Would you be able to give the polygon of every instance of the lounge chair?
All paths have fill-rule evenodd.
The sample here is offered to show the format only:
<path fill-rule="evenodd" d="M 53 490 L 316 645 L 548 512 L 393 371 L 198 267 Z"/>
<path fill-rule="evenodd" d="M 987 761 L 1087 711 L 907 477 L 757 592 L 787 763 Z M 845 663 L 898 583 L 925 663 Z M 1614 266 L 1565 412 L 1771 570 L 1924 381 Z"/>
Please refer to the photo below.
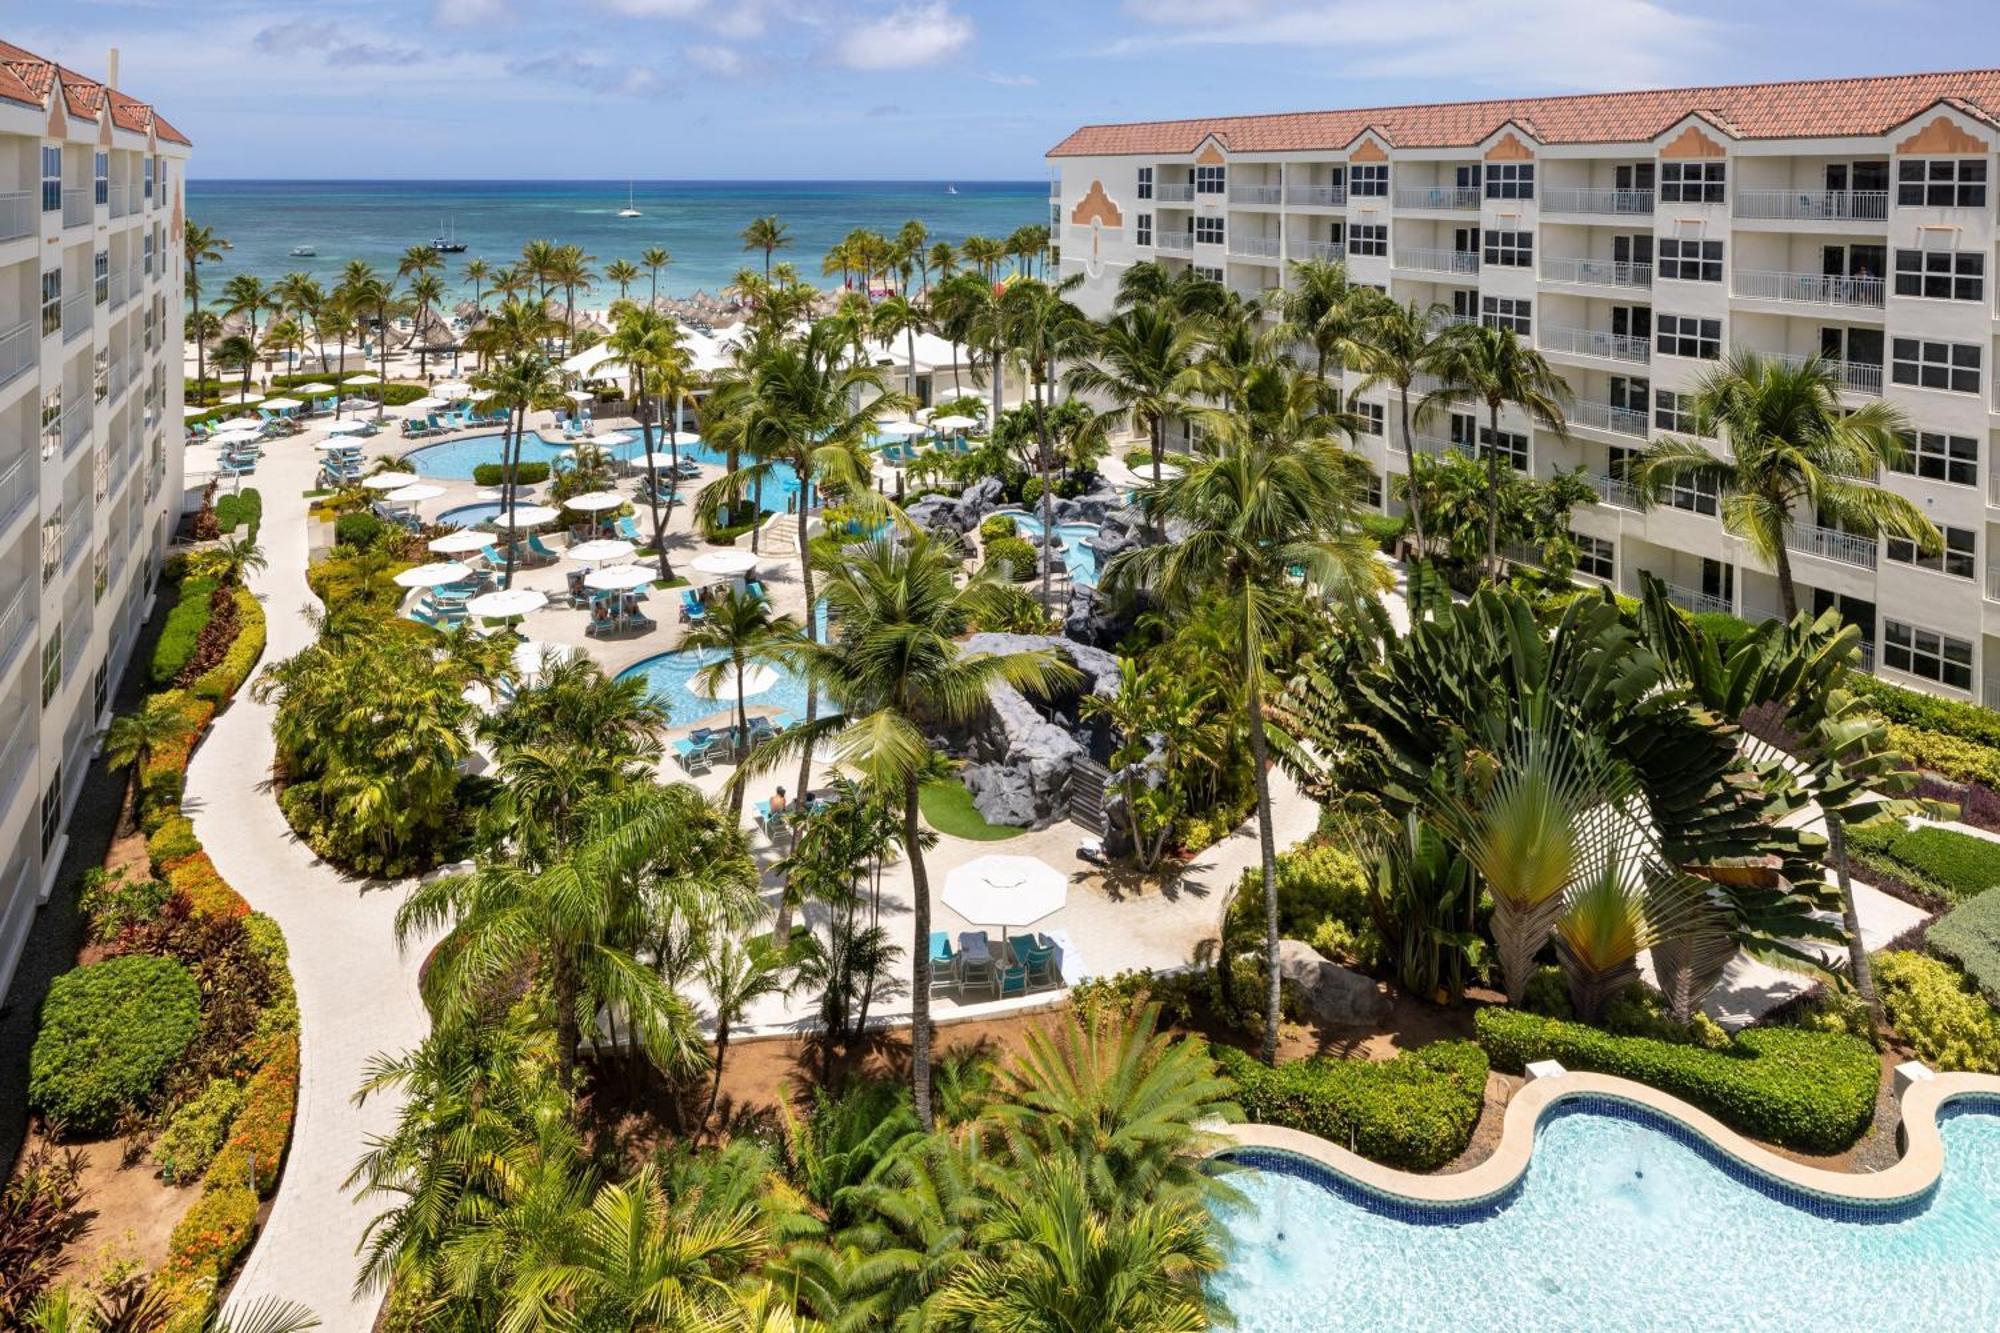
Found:
<path fill-rule="evenodd" d="M 707 748 L 693 744 L 690 740 L 682 739 L 672 742 L 676 758 L 684 770 L 692 776 L 709 772 L 712 767 Z M 760 810 L 760 818 L 767 814 L 768 802 L 761 802 L 765 810 Z"/>
<path fill-rule="evenodd" d="M 768 600 L 768 596 L 760 581 L 753 579 L 746 579 L 744 586 L 745 594 L 754 600 Z"/>
<path fill-rule="evenodd" d="M 694 624 L 704 622 L 706 617 L 706 607 L 692 590 L 684 589 L 681 594 L 680 618 L 683 623 Z"/>
<path fill-rule="evenodd" d="M 563 420 L 562 438 L 568 442 L 582 438 L 581 422 L 573 417 Z"/>
<path fill-rule="evenodd" d="M 1022 938 L 1010 941 L 1016 965 L 1022 968 L 1029 984 L 1054 984 L 1061 980 L 1055 962 L 1055 948 L 1052 942 L 1045 943 L 1037 939 Z"/>
<path fill-rule="evenodd" d="M 619 623 L 608 604 L 602 602 L 592 603 L 590 618 L 586 626 L 586 634 L 593 637 L 618 633 Z"/>
<path fill-rule="evenodd" d="M 645 540 L 640 533 L 635 516 L 625 515 L 618 518 L 614 526 L 617 534 L 620 538 L 641 546 L 645 545 Z"/>
<path fill-rule="evenodd" d="M 929 958 L 931 970 L 930 990 L 932 995 L 958 988 L 960 982 L 958 965 L 959 957 L 952 949 L 948 934 L 942 931 L 935 931 L 930 933 Z"/>
<path fill-rule="evenodd" d="M 566 572 L 566 580 L 569 603 L 572 608 L 583 606 L 590 600 L 590 594 L 585 585 L 585 571 L 573 569 Z"/>
<path fill-rule="evenodd" d="M 560 557 L 557 553 L 542 542 L 538 534 L 530 533 L 526 543 L 526 550 L 541 563 L 556 563 Z"/>

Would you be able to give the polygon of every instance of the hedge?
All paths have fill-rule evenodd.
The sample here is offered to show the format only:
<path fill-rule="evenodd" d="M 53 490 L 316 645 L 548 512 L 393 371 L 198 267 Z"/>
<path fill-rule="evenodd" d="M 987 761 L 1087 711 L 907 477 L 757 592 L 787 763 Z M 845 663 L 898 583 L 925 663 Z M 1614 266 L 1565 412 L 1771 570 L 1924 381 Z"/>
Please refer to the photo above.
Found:
<path fill-rule="evenodd" d="M 256 1193 L 267 1197 L 277 1184 L 291 1132 L 299 1081 L 299 1051 L 295 1033 L 275 1043 L 269 1057 L 245 1084 L 243 1101 L 227 1139 L 205 1176 L 204 1188 L 212 1190 L 245 1183 L 249 1169 L 254 1165 Z"/>
<path fill-rule="evenodd" d="M 1495 1068 L 1518 1075 L 1530 1062 L 1554 1059 L 1570 1069 L 1622 1076 L 1679 1096 L 1748 1136 L 1800 1151 L 1833 1154 L 1850 1146 L 1870 1127 L 1880 1078 L 1878 1055 L 1865 1041 L 1843 1034 L 1776 1028 L 1750 1029 L 1739 1033 L 1719 1051 L 1643 1037 L 1619 1037 L 1589 1026 L 1491 1006 L 1477 1014 L 1477 1033 Z"/>
<path fill-rule="evenodd" d="M 994 514 L 983 520 L 978 529 L 980 540 L 986 542 L 1018 536 L 1018 527 L 1015 517 L 1009 514 Z"/>
<path fill-rule="evenodd" d="M 385 527 L 383 521 L 364 509 L 341 514 L 334 522 L 336 545 L 363 548 L 371 548 L 379 538 Z"/>
<path fill-rule="evenodd" d="M 202 1092 L 177 1109 L 151 1147 L 151 1158 L 164 1179 L 182 1185 L 200 1178 L 214 1160 L 244 1100 L 244 1091 L 230 1078 L 214 1078 Z"/>
<path fill-rule="evenodd" d="M 515 468 L 516 485 L 534 485 L 547 481 L 551 473 L 551 465 L 544 461 L 524 461 Z M 505 478 L 505 466 L 501 463 L 481 463 L 475 465 L 473 479 L 476 485 L 484 487 L 493 487 L 502 485 Z"/>
<path fill-rule="evenodd" d="M 1358 518 L 1359 529 L 1386 554 L 1391 553 L 1409 529 L 1409 519 L 1405 516 L 1392 516 L 1365 512 Z"/>
<path fill-rule="evenodd" d="M 163 686 L 171 683 L 195 652 L 202 633 L 210 618 L 210 598 L 217 585 L 213 578 L 186 578 L 179 585 L 176 604 L 168 614 L 150 663 L 149 678 L 154 686 Z"/>
<path fill-rule="evenodd" d="M 258 536 L 262 515 L 261 494 L 256 488 L 247 488 L 237 493 L 219 496 L 214 502 L 214 513 L 220 532 L 231 535 L 239 526 L 246 526 L 246 539 L 254 542 Z"/>
<path fill-rule="evenodd" d="M 1913 952 L 1888 951 L 1874 958 L 1874 975 L 1884 1005 L 1899 1032 L 1921 1059 L 1936 1070 L 2000 1074 L 2000 1012 L 1971 986 L 1965 976 L 1945 962 Z"/>
<path fill-rule="evenodd" d="M 127 1108 L 145 1105 L 166 1073 L 195 1037 L 201 1023 L 200 990 L 190 971 L 175 959 L 133 954 L 73 970 L 55 979 L 43 1008 L 40 1029 L 30 1055 L 29 1103 L 49 1121 L 59 1122 L 66 1134 L 93 1134 L 108 1131 Z"/>
<path fill-rule="evenodd" d="M 1853 830 L 1849 837 L 1861 850 L 1886 857 L 1896 866 L 1905 867 L 1941 889 L 1946 897 L 1961 901 L 1974 897 L 2000 884 L 2000 844 L 1935 824 L 1921 824 L 1913 828 L 1887 821 Z"/>
<path fill-rule="evenodd" d="M 1870 701 L 1886 720 L 1929 731 L 1939 732 L 1987 746 L 2000 748 L 2000 713 L 1971 703 L 1909 690 L 1874 677 L 1850 671 L 1845 682 L 1850 691 Z"/>
<path fill-rule="evenodd" d="M 1916 768 L 1934 773 L 1954 782 L 1978 782 L 2000 790 L 2000 749 L 1950 734 L 1890 721 L 1885 728 L 1889 748 L 1904 753 Z"/>
<path fill-rule="evenodd" d="M 1483 1106 L 1488 1060 L 1478 1045 L 1467 1041 L 1440 1041 L 1383 1062 L 1318 1056 L 1270 1068 L 1240 1050 L 1220 1046 L 1214 1053 L 1223 1071 L 1238 1084 L 1237 1100 L 1250 1120 L 1308 1132 L 1383 1164 L 1411 1170 L 1436 1170 L 1465 1151 Z"/>
<path fill-rule="evenodd" d="M 2000 893 L 1987 893 L 1965 902 L 1931 924 L 1926 934 L 1926 943 L 1931 949 L 1955 962 L 1990 999 L 2000 1004 Z"/>
<path fill-rule="evenodd" d="M 248 680 L 263 652 L 266 641 L 266 620 L 263 607 L 248 589 L 239 587 L 233 592 L 238 614 L 237 632 L 221 661 L 195 679 L 189 690 L 196 697 L 219 705 L 232 697 Z"/>
<path fill-rule="evenodd" d="M 155 876 L 164 874 L 177 864 L 201 852 L 201 845 L 194 832 L 191 819 L 177 814 L 168 818 L 149 837 L 147 843 L 149 862 Z"/>
<path fill-rule="evenodd" d="M 160 1283 L 177 1311 L 204 1313 L 214 1305 L 223 1278 L 254 1236 L 259 1200 L 257 1194 L 243 1185 L 206 1190 L 171 1233 Z M 190 1326 L 200 1326 L 200 1319 L 194 1318 Z"/>
<path fill-rule="evenodd" d="M 1039 577 L 1039 566 L 1036 549 L 1028 539 L 1016 536 L 997 538 L 983 542 L 984 565 L 994 567 L 1004 562 L 1009 576 L 1015 582 L 1027 582 Z"/>

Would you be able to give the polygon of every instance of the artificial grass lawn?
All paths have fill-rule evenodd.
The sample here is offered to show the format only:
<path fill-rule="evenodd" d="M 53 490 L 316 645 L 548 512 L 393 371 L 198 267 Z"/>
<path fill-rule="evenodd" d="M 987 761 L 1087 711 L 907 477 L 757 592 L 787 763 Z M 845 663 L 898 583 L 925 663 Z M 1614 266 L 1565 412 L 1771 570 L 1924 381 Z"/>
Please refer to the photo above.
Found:
<path fill-rule="evenodd" d="M 997 841 L 1013 838 L 1025 831 L 1019 827 L 990 824 L 974 806 L 971 794 L 956 776 L 927 783 L 920 788 L 919 797 L 920 810 L 927 822 L 938 832 L 974 841 Z"/>

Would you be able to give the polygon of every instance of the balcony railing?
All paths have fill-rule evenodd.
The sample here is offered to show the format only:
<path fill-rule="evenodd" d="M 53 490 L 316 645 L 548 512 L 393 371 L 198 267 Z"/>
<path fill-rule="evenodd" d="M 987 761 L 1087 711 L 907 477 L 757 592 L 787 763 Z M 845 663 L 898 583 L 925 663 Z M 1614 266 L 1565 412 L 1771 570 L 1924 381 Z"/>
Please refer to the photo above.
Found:
<path fill-rule="evenodd" d="M 1154 186 L 1154 198 L 1158 203 L 1190 203 L 1194 197 L 1194 186 L 1190 183 L 1159 183 Z"/>
<path fill-rule="evenodd" d="M 1396 208 L 1457 211 L 1479 209 L 1482 191 L 1477 187 L 1447 186 L 1399 186 L 1393 191 Z"/>
<path fill-rule="evenodd" d="M 1879 551 L 1878 543 L 1874 539 L 1815 525 L 1797 524 L 1787 528 L 1786 541 L 1788 549 L 1798 553 L 1869 569 L 1876 568 Z"/>
<path fill-rule="evenodd" d="M 1475 325 L 1479 323 L 1479 315 L 1440 308 L 1429 313 L 1426 318 L 1426 326 L 1429 332 L 1433 334 L 1447 328 L 1466 325 Z"/>
<path fill-rule="evenodd" d="M 1244 236 L 1232 232 L 1228 239 L 1227 252 L 1233 256 L 1253 258 L 1279 258 L 1281 246 L 1279 239 L 1274 237 Z"/>
<path fill-rule="evenodd" d="M 1733 215 L 1739 219 L 1760 220 L 1867 221 L 1886 220 L 1888 208 L 1888 194 L 1884 191 L 1739 190 L 1733 195 Z"/>
<path fill-rule="evenodd" d="M 1542 262 L 1542 281 L 1621 288 L 1649 288 L 1652 283 L 1652 266 L 1648 264 L 1584 258 L 1544 256 Z"/>
<path fill-rule="evenodd" d="M 1989 564 L 1986 572 L 1985 589 L 1985 596 L 1987 600 L 2000 602 L 2000 560 Z"/>
<path fill-rule="evenodd" d="M 0 674 L 12 665 L 15 655 L 27 638 L 31 627 L 29 613 L 32 604 L 28 596 L 28 582 L 22 582 L 12 594 L 6 596 L 5 608 L 0 608 Z"/>
<path fill-rule="evenodd" d="M 1636 485 L 1626 478 L 1607 474 L 1594 474 L 1588 480 L 1604 503 L 1624 509 L 1637 511 L 1643 508 L 1640 493 Z"/>
<path fill-rule="evenodd" d="M 1184 231 L 1155 231 L 1154 248 L 1158 251 L 1174 253 L 1191 253 L 1194 245 L 1192 233 Z"/>
<path fill-rule="evenodd" d="M 0 724 L 0 816 L 5 816 L 34 767 L 32 751 L 37 736 L 39 713 L 23 704 L 8 721 Z M 24 858 L 18 884 L 9 887 L 9 891 L 25 891 L 29 880 L 29 867 L 32 862 Z M 15 645 L 6 642 L 4 630 L 0 630 L 0 664 L 10 661 Z M 31 897 L 19 901 L 32 901 Z"/>
<path fill-rule="evenodd" d="M 80 188 L 64 189 L 62 193 L 63 223 L 65 227 L 88 226 L 94 219 L 95 206 L 92 188 Z"/>
<path fill-rule="evenodd" d="M 25 451 L 0 472 L 0 532 L 4 532 L 12 522 L 36 497 L 36 486 L 39 476 L 38 468 L 29 466 L 34 454 Z"/>
<path fill-rule="evenodd" d="M 1815 305 L 1881 308 L 1884 303 L 1885 286 L 1882 278 L 1815 274 L 1797 272 L 1737 270 L 1734 274 L 1735 295 L 1742 298 L 1802 303 Z"/>
<path fill-rule="evenodd" d="M 25 321 L 0 336 L 0 386 L 8 383 L 38 363 L 39 342 L 34 321 Z"/>
<path fill-rule="evenodd" d="M 1480 257 L 1476 252 L 1432 248 L 1398 247 L 1394 255 L 1394 266 L 1403 268 L 1459 274 L 1472 274 L 1478 272 Z"/>
<path fill-rule="evenodd" d="M 1569 423 L 1641 438 L 1648 435 L 1649 420 L 1646 412 L 1598 401 L 1579 399 L 1572 403 L 1566 413 L 1566 418 Z"/>
<path fill-rule="evenodd" d="M 1347 251 L 1344 243 L 1334 242 L 1310 242 L 1306 247 L 1307 256 L 1313 260 L 1325 262 L 1335 262 L 1344 260 Z"/>
<path fill-rule="evenodd" d="M 89 435 L 93 421 L 93 403 L 87 399 L 72 404 L 62 412 L 61 419 L 64 456 L 71 454 Z"/>
<path fill-rule="evenodd" d="M 127 270 L 120 268 L 110 273 L 108 281 L 109 291 L 109 307 L 114 310 L 122 306 L 129 297 L 129 279 Z"/>
<path fill-rule="evenodd" d="M 1655 194 L 1650 190 L 1585 188 L 1543 186 L 1540 190 L 1540 208 L 1543 213 L 1630 216 L 1651 215 L 1655 210 Z"/>
<path fill-rule="evenodd" d="M 1820 358 L 1847 390 L 1867 396 L 1880 396 L 1882 392 L 1883 370 L 1879 364 L 1845 361 L 1828 358 Z M 1776 354 L 1774 359 L 1793 367 L 1801 366 L 1812 358 L 1804 354 Z"/>
<path fill-rule="evenodd" d="M 92 318 L 91 291 L 85 290 L 64 299 L 61 306 L 61 316 L 63 340 L 68 343 L 87 333 L 91 329 Z"/>
<path fill-rule="evenodd" d="M 109 216 L 114 220 L 127 216 L 134 211 L 133 192 L 129 186 L 114 184 L 108 190 Z"/>
<path fill-rule="evenodd" d="M 1237 184 L 1231 183 L 1228 195 L 1230 202 L 1239 204 L 1276 205 L 1282 202 L 1282 187 L 1274 184 Z"/>
<path fill-rule="evenodd" d="M 39 214 L 36 196 L 31 192 L 18 191 L 0 193 L 0 241 L 9 241 L 33 235 Z"/>
<path fill-rule="evenodd" d="M 1399 422 L 1393 422 L 1386 434 L 1387 447 L 1393 453 L 1406 454 L 1410 452 L 1408 445 L 1414 443 L 1416 451 L 1428 457 L 1436 457 L 1451 449 L 1460 447 L 1447 437 L 1419 430 L 1413 433 L 1406 443 Z M 1399 406 L 1392 404 L 1392 410 L 1399 412 Z M 1413 384 L 1413 403 L 1417 391 Z"/>
<path fill-rule="evenodd" d="M 1346 202 L 1346 189 L 1344 184 L 1334 185 L 1294 184 L 1286 187 L 1286 200 L 1290 205 L 1341 207 Z"/>
<path fill-rule="evenodd" d="M 1583 329 L 1543 326 L 1540 336 L 1542 350 L 1637 363 L 1650 362 L 1651 339 Z"/>
<path fill-rule="evenodd" d="M 1733 613 L 1733 607 L 1728 599 L 1673 583 L 1664 583 L 1663 587 L 1668 600 L 1674 604 L 1695 613 L 1718 612 L 1728 614 Z"/>

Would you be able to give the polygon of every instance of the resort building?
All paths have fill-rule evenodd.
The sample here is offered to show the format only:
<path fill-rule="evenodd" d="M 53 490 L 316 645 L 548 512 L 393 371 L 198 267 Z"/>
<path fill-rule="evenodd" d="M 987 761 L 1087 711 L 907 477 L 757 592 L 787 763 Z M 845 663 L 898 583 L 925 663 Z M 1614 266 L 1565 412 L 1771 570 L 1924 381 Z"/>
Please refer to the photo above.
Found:
<path fill-rule="evenodd" d="M 190 143 L 151 108 L 119 91 L 115 51 L 101 82 L 0 41 L 0 995 L 5 993 L 36 907 L 51 891 L 66 844 L 65 828 L 119 675 L 130 657 L 181 499 L 183 171 Z"/>
<path fill-rule="evenodd" d="M 1635 593 L 1642 570 L 1664 579 L 1684 605 L 1762 618 L 1780 607 L 1774 572 L 1719 526 L 1717 495 L 1690 490 L 1642 512 L 1627 469 L 1653 438 L 1689 431 L 1688 390 L 1732 346 L 1786 358 L 1830 358 L 1853 404 L 1886 398 L 1913 423 L 1912 466 L 1879 482 L 1922 505 L 1946 537 L 1940 556 L 1844 532 L 1821 516 L 1802 515 L 1789 545 L 1802 605 L 1835 606 L 1862 628 L 1872 669 L 1901 684 L 2000 705 L 2000 386 L 2000 283 L 1996 283 L 2000 70 L 1087 126 L 1052 148 L 1051 221 L 1064 275 L 1084 276 L 1076 299 L 1095 315 L 1111 308 L 1123 270 L 1148 260 L 1209 275 L 1248 297 L 1286 283 L 1293 260 L 1345 260 L 1353 279 L 1444 310 L 1443 319 L 1514 327 L 1564 375 L 1576 395 L 1565 440 L 1509 410 L 1490 439 L 1483 410 L 1449 414 L 1405 441 L 1388 394 L 1368 392 L 1360 405 L 1374 429 L 1360 444 L 1381 475 L 1405 469 L 1409 449 L 1492 448 L 1537 477 L 1583 466 L 1601 499 L 1572 515 L 1584 576 Z"/>

